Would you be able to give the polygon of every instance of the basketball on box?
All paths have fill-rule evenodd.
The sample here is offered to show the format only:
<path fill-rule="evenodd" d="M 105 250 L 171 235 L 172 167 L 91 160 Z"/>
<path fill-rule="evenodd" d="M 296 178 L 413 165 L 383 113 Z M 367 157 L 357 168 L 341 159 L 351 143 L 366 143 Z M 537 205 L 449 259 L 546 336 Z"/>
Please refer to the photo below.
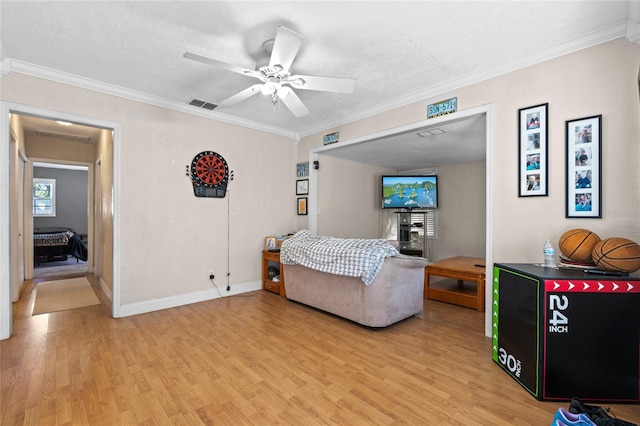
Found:
<path fill-rule="evenodd" d="M 640 245 L 629 239 L 617 237 L 603 239 L 595 245 L 592 254 L 593 261 L 600 269 L 608 271 L 627 272 L 633 272 L 640 269 Z"/>
<path fill-rule="evenodd" d="M 560 252 L 567 258 L 576 261 L 591 261 L 593 248 L 601 240 L 598 235 L 586 229 L 571 229 L 563 234 L 560 238 L 558 244 Z"/>

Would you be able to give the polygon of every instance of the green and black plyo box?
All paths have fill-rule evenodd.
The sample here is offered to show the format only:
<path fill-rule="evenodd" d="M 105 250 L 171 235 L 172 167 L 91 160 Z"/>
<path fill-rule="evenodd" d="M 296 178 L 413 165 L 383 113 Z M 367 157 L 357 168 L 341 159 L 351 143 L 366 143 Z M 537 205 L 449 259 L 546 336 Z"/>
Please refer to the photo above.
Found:
<path fill-rule="evenodd" d="M 586 273 L 582 270 L 547 268 L 534 264 L 494 264 L 493 300 L 493 360 L 538 400 L 567 400 L 578 397 L 587 401 L 631 403 L 640 403 L 640 278 Z"/>

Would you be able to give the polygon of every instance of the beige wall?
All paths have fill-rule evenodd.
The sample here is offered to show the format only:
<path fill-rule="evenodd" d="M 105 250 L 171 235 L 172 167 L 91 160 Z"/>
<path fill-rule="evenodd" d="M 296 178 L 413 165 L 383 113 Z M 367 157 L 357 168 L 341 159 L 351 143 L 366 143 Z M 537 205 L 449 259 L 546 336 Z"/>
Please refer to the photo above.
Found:
<path fill-rule="evenodd" d="M 103 209 L 109 209 L 115 202 L 114 223 L 117 215 L 119 227 L 115 231 L 119 244 L 121 303 L 126 305 L 192 294 L 211 294 L 216 291 L 208 277 L 210 269 L 214 271 L 221 293 L 225 293 L 228 271 L 230 287 L 249 283 L 259 285 L 263 236 L 283 234 L 295 230 L 295 185 L 283 185 L 295 176 L 295 146 L 289 138 L 191 115 L 20 74 L 13 73 L 2 77 L 2 100 L 9 102 L 120 124 L 119 165 L 114 157 L 117 170 L 115 186 L 120 188 L 111 201 L 105 196 Z M 222 155 L 235 175 L 225 199 L 196 198 L 184 169 L 197 153 L 210 149 Z"/>
<path fill-rule="evenodd" d="M 438 237 L 433 243 L 434 251 L 432 261 L 457 256 L 485 257 L 486 205 L 485 201 L 486 197 L 485 161 L 441 166 L 437 168 L 439 190 L 438 201 L 439 207 L 437 212 L 438 228 Z"/>
<path fill-rule="evenodd" d="M 362 163 L 321 155 L 318 173 L 318 206 L 321 212 L 318 216 L 318 235 L 327 235 L 343 238 L 381 238 L 383 230 L 382 213 L 380 206 L 380 175 L 393 172 L 391 170 Z M 306 228 L 306 222 L 301 224 Z"/>
<path fill-rule="evenodd" d="M 322 146 L 322 134 L 339 130 L 341 140 L 347 140 L 426 119 L 427 104 L 452 96 L 458 96 L 458 109 L 463 110 L 488 104 L 492 104 L 492 133 L 489 178 L 491 193 L 493 260 L 497 262 L 537 262 L 542 260 L 542 246 L 547 238 L 556 242 L 565 230 L 578 227 L 591 229 L 603 237 L 624 236 L 640 243 L 640 169 L 637 165 L 640 157 L 640 115 L 638 99 L 638 72 L 640 65 L 640 46 L 620 39 L 558 58 L 394 110 L 302 138 L 298 153 L 299 162 L 307 160 L 309 150 Z M 602 167 L 603 215 L 602 219 L 565 219 L 565 120 L 603 114 L 603 163 Z M 517 109 L 549 102 L 549 197 L 518 197 Z M 455 236 L 455 226 L 447 230 L 447 239 L 464 240 L 462 232 Z M 449 252 L 441 248 L 439 257 Z M 304 228 L 307 223 L 298 223 L 298 227 Z"/>
<path fill-rule="evenodd" d="M 602 237 L 624 236 L 640 242 L 640 169 L 637 165 L 640 157 L 640 111 L 637 93 L 637 76 L 640 63 L 640 46 L 620 39 L 504 76 L 469 88 L 464 93 L 464 98 L 473 104 L 493 102 L 495 106 L 492 169 L 494 252 L 494 261 L 523 262 L 542 261 L 541 251 L 546 238 L 556 242 L 566 230 L 579 227 L 591 229 Z M 565 219 L 565 121 L 602 113 L 602 219 Z M 517 198 L 517 170 L 513 163 L 517 157 L 517 145 L 513 142 L 517 133 L 517 122 L 514 117 L 518 108 L 549 102 L 549 197 Z"/>
<path fill-rule="evenodd" d="M 29 137 L 26 143 L 26 153 L 28 157 L 53 160 L 86 162 L 91 163 L 95 162 L 96 152 L 96 145 L 71 141 L 60 139 L 56 139 L 40 137 L 34 135 Z"/>

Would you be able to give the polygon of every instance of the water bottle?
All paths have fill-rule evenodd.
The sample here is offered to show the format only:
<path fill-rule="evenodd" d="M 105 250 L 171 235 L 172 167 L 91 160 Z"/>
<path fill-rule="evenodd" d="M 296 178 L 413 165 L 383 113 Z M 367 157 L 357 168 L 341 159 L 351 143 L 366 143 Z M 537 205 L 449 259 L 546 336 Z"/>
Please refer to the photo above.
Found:
<path fill-rule="evenodd" d="M 555 267 L 555 251 L 553 246 L 550 241 L 551 240 L 546 240 L 543 251 L 544 255 L 544 266 L 547 267 Z"/>

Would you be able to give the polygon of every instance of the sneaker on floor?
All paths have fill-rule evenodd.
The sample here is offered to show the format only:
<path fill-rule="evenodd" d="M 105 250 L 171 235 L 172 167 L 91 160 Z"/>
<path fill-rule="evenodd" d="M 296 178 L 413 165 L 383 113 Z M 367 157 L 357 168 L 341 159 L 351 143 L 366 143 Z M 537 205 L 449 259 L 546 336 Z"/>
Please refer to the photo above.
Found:
<path fill-rule="evenodd" d="M 585 414 L 598 426 L 636 426 L 638 425 L 616 418 L 612 413 L 610 414 L 610 408 L 604 409 L 600 406 L 584 404 L 577 398 L 573 398 L 569 406 L 569 412 L 576 414 Z"/>
<path fill-rule="evenodd" d="M 580 414 L 573 413 L 563 408 L 559 408 L 555 415 L 553 420 L 551 426 L 596 426 L 596 424 L 590 420 L 590 419 L 587 415 L 582 413 Z"/>

